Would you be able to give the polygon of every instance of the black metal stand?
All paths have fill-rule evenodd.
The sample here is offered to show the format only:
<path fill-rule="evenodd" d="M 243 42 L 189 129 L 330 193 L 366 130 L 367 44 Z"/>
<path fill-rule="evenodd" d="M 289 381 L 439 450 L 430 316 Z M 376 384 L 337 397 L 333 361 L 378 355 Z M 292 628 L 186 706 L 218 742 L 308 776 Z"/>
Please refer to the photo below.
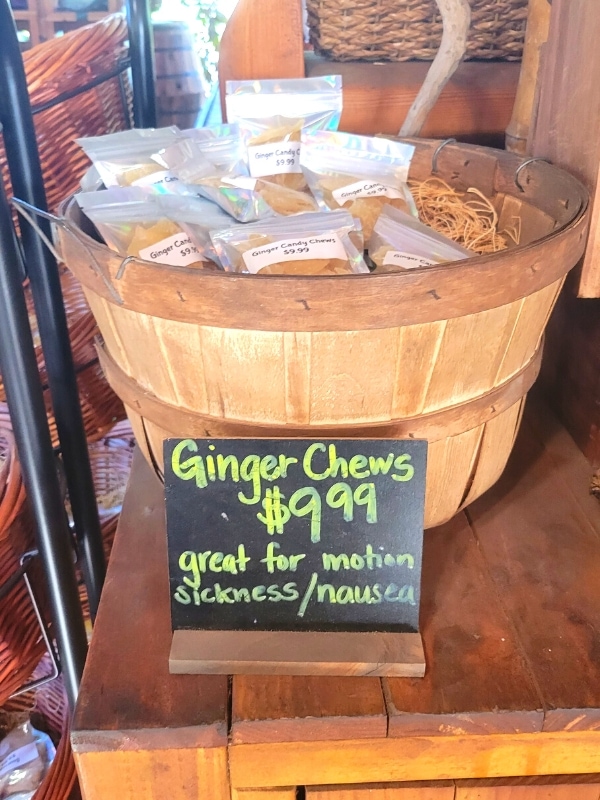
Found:
<path fill-rule="evenodd" d="M 27 224 L 21 223 L 22 242 L 26 271 L 30 280 L 64 463 L 75 528 L 80 549 L 91 614 L 95 616 L 105 575 L 105 562 L 91 470 L 87 453 L 87 445 L 77 390 L 76 375 L 72 356 L 57 264 L 37 233 Z M 47 210 L 45 193 L 25 74 L 14 23 L 8 0 L 0 0 L 0 28 L 3 38 L 0 54 L 0 121 L 3 126 L 5 147 L 15 196 L 40 209 Z M 50 227 L 42 218 L 39 223 L 45 234 L 50 238 Z"/>
<path fill-rule="evenodd" d="M 23 291 L 10 209 L 0 182 L 0 318 L 3 324 L 0 339 L 0 366 L 7 397 L 26 489 L 36 521 L 39 548 L 48 582 L 55 631 L 69 702 L 74 707 L 87 652 L 87 642 L 74 569 L 71 539 L 61 495 L 27 311 Z"/>
<path fill-rule="evenodd" d="M 71 533 L 68 526 L 60 488 L 22 284 L 24 277 L 29 276 L 62 451 L 76 532 L 81 553 L 91 613 L 95 615 L 105 575 L 105 564 L 98 516 L 57 264 L 35 229 L 22 222 L 22 254 L 13 225 L 11 211 L 0 180 L 0 366 L 27 492 L 36 521 L 39 549 L 48 583 L 56 639 L 70 705 L 74 708 L 87 652 L 87 640 L 75 575 Z M 0 0 L 0 29 L 3 35 L 0 50 L 0 119 L 15 197 L 41 210 L 48 211 L 27 85 L 9 0 Z M 148 0 L 129 0 L 128 8 L 135 125 L 152 128 L 156 123 L 153 41 Z M 43 234 L 51 239 L 49 223 L 43 217 L 38 221 Z"/>
<path fill-rule="evenodd" d="M 133 93 L 133 110 L 135 126 L 140 128 L 155 127 L 157 118 L 156 111 L 155 84 L 154 44 L 150 16 L 149 0 L 129 0 L 126 4 L 130 43 L 130 53 Z"/>

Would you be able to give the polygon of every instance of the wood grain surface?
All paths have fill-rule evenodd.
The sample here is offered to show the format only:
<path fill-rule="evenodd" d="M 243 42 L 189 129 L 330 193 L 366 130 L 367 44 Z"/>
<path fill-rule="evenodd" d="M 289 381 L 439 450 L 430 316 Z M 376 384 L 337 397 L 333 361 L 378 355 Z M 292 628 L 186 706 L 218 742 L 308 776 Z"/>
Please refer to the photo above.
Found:
<path fill-rule="evenodd" d="M 339 742 L 321 741 L 232 745 L 228 748 L 231 785 L 257 788 L 282 785 L 368 783 L 442 780 L 468 778 L 493 778 L 516 776 L 588 773 L 597 770 L 600 751 L 599 735 L 586 731 L 543 733 L 406 737 L 371 740 L 345 740 L 342 746 Z"/>
<path fill-rule="evenodd" d="M 99 613 L 94 630 L 94 640 L 87 662 L 73 726 L 72 740 L 75 753 L 118 748 L 125 751 L 159 749 L 225 746 L 227 741 L 227 712 L 228 692 L 226 676 L 194 676 L 168 674 L 168 659 L 171 640 L 164 509 L 161 485 L 137 452 L 121 521 L 120 533 L 116 538 Z"/>
<path fill-rule="evenodd" d="M 169 660 L 171 673 L 181 674 L 286 675 L 355 677 L 388 675 L 422 677 L 426 668 L 420 635 L 416 633 L 403 633 L 276 631 L 219 631 L 175 630 Z"/>
<path fill-rule="evenodd" d="M 233 680 L 231 739 L 234 744 L 285 741 L 338 740 L 386 737 L 388 723 L 381 682 L 378 678 L 271 676 L 236 676 Z"/>
<path fill-rule="evenodd" d="M 321 786 L 307 787 L 306 792 L 307 800 L 455 800 L 455 784 L 451 781 L 436 781 L 425 784 L 410 782 L 402 784 L 371 784 L 367 786 Z"/>
<path fill-rule="evenodd" d="M 584 462 L 571 440 L 566 437 L 542 407 L 533 405 L 511 457 L 511 464 L 496 486 L 467 511 L 503 607 L 512 620 L 546 706 L 544 730 L 600 730 L 600 661 L 598 657 L 600 638 L 600 583 L 597 576 L 600 557 L 600 532 L 597 501 L 588 494 Z"/>
<path fill-rule="evenodd" d="M 452 735 L 469 733 L 530 732 L 541 730 L 543 722 L 543 703 L 508 616 L 501 606 L 476 540 L 463 513 L 444 526 L 427 532 L 424 542 L 421 613 L 421 627 L 428 668 L 424 679 L 383 679 L 389 717 L 389 735 L 396 737 L 427 735 Z"/>
<path fill-rule="evenodd" d="M 579 296 L 589 298 L 600 297 L 600 212 L 599 195 L 600 143 L 597 132 L 600 109 L 600 84 L 595 78 L 600 67 L 600 55 L 597 44 L 600 33 L 600 17 L 596 0 L 553 0 L 548 41 L 544 49 L 539 89 L 539 106 L 528 148 L 533 155 L 547 158 L 578 176 L 589 188 L 593 201 L 593 210 L 590 235 L 579 282 Z"/>
<path fill-rule="evenodd" d="M 587 492 L 585 459 L 555 419 L 535 399 L 530 405 L 508 469 L 495 488 L 450 523 L 425 535 L 422 624 L 428 667 L 425 679 L 235 676 L 229 713 L 227 680 L 209 676 L 169 676 L 166 667 L 170 637 L 161 486 L 138 454 L 95 631 L 72 736 L 85 800 L 104 800 L 108 797 L 189 800 L 200 796 L 226 800 L 231 784 L 234 800 L 293 800 L 296 786 L 307 786 L 307 800 L 380 800 L 432 800 L 530 800 L 598 800 L 600 780 L 594 774 L 600 762 L 599 626 L 600 506 Z"/>

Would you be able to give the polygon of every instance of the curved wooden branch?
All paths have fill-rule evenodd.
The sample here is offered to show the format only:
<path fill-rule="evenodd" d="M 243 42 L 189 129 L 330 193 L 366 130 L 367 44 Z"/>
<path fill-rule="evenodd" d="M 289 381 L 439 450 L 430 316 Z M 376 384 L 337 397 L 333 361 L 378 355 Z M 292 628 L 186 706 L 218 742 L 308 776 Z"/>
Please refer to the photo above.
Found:
<path fill-rule="evenodd" d="M 428 115 L 437 101 L 442 90 L 460 63 L 465 53 L 471 16 L 471 10 L 468 0 L 436 0 L 443 20 L 443 33 L 440 47 L 421 87 L 413 103 L 399 132 L 399 136 L 418 136 Z"/>

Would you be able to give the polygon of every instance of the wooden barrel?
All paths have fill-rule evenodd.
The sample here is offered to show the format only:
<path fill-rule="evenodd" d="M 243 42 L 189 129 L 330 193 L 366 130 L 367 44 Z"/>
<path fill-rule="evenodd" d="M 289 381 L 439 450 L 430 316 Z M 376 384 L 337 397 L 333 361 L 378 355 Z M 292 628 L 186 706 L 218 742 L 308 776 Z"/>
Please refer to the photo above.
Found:
<path fill-rule="evenodd" d="M 204 98 L 204 89 L 200 61 L 194 48 L 193 35 L 185 22 L 162 22 L 153 25 L 155 47 L 156 81 L 157 123 L 159 127 L 176 124 L 182 129 L 194 127 Z"/>
<path fill-rule="evenodd" d="M 66 262 L 81 281 L 105 341 L 101 357 L 109 382 L 125 403 L 137 440 L 150 463 L 160 472 L 164 437 L 251 437 L 270 436 L 424 438 L 429 441 L 426 496 L 426 526 L 441 524 L 491 486 L 500 476 L 514 442 L 526 393 L 538 372 L 543 331 L 567 272 L 583 254 L 588 222 L 586 189 L 572 177 L 544 162 L 529 163 L 510 153 L 477 147 L 418 140 L 410 176 L 423 181 L 434 173 L 461 191 L 474 186 L 493 200 L 502 223 L 520 221 L 522 244 L 507 251 L 451 264 L 396 274 L 319 277 L 267 276 L 201 272 L 128 260 L 121 270 L 121 258 L 82 233 L 77 204 L 70 199 L 62 207 L 68 229 L 59 228 L 59 243 Z"/>

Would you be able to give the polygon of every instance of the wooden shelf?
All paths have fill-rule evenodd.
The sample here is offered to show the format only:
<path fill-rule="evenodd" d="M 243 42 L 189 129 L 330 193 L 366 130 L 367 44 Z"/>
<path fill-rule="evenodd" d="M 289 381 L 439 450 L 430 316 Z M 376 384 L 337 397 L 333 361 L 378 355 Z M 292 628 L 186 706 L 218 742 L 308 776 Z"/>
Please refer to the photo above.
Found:
<path fill-rule="evenodd" d="M 503 800 L 514 799 L 599 800 L 600 776 L 587 775 L 600 770 L 600 505 L 588 492 L 590 469 L 582 454 L 545 408 L 531 401 L 508 468 L 496 487 L 446 525 L 425 533 L 421 621 L 428 668 L 424 679 L 240 676 L 168 675 L 170 628 L 162 486 L 137 454 L 92 642 L 72 734 L 85 800 L 152 798 L 227 798 L 232 790 L 239 800 L 293 800 L 296 786 L 305 786 L 312 800 L 361 800 L 360 793 L 369 790 L 369 800 L 446 800 Z M 528 785 L 513 793 L 513 776 L 528 776 Z"/>

